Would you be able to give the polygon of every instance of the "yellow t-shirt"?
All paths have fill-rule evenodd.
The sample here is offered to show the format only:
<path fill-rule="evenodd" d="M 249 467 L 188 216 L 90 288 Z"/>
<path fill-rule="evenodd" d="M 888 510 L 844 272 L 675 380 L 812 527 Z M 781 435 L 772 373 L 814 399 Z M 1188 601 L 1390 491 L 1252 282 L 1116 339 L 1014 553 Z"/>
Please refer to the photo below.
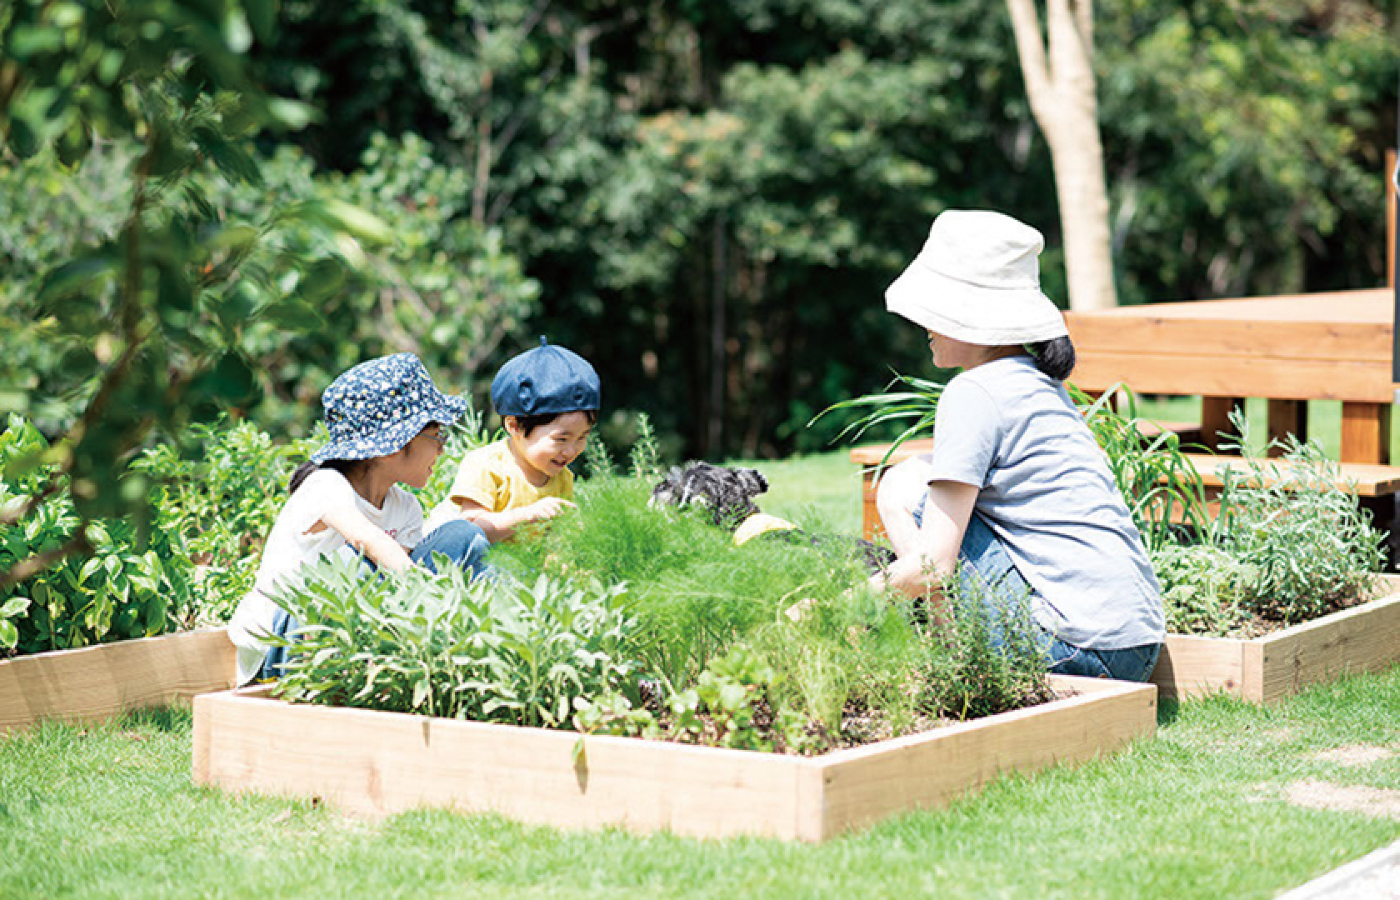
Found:
<path fill-rule="evenodd" d="M 546 496 L 572 500 L 574 481 L 572 471 L 565 469 L 541 486 L 531 484 L 515 461 L 506 438 L 467 453 L 463 459 L 445 500 L 432 511 L 424 530 L 425 535 L 444 522 L 459 516 L 458 498 L 474 501 L 490 512 L 500 512 L 526 506 Z"/>

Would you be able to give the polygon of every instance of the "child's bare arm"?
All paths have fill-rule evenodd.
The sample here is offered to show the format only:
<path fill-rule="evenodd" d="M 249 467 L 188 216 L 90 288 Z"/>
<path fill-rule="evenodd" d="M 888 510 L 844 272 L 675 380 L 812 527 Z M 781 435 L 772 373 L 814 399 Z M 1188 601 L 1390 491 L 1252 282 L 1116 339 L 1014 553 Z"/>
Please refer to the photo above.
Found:
<path fill-rule="evenodd" d="M 339 506 L 328 509 L 321 521 L 341 534 L 349 544 L 361 552 L 383 570 L 398 572 L 410 568 L 413 563 L 406 549 L 387 533 L 372 522 L 357 509 L 352 506 Z"/>
<path fill-rule="evenodd" d="M 476 501 L 462 497 L 454 497 L 462 517 L 480 526 L 490 542 L 495 543 L 513 540 L 520 525 L 552 518 L 568 508 L 574 507 L 574 503 L 555 497 L 546 497 L 526 506 L 497 512 L 491 511 Z"/>

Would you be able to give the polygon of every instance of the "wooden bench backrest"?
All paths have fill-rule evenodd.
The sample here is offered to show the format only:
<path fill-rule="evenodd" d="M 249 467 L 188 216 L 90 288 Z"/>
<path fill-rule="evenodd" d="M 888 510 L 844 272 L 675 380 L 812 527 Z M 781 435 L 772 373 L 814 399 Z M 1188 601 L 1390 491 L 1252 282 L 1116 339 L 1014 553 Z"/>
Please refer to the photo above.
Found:
<path fill-rule="evenodd" d="M 1066 316 L 1079 361 L 1069 380 L 1083 389 L 1097 393 L 1122 382 L 1138 393 L 1391 403 L 1394 395 L 1391 378 L 1392 326 L 1388 320 L 1393 302 L 1389 289 L 1194 303 L 1169 303 Z M 1319 304 L 1326 310 L 1327 325 L 1317 324 Z"/>

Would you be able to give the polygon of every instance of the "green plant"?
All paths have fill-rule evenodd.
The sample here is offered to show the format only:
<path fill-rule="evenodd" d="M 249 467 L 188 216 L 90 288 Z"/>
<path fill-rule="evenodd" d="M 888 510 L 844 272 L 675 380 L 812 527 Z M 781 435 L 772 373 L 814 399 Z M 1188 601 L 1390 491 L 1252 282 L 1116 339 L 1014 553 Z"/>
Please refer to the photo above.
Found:
<path fill-rule="evenodd" d="M 1049 699 L 1051 692 L 1045 677 L 1049 661 L 1041 644 L 1041 633 L 1031 617 L 1029 597 L 991 599 L 987 594 L 988 588 L 975 578 L 957 580 L 946 586 L 945 622 L 926 639 L 928 650 L 927 673 L 928 693 L 945 714 L 960 720 L 994 714 Z"/>
<path fill-rule="evenodd" d="M 1371 525 L 1369 513 L 1358 505 L 1354 492 L 1337 487 L 1341 481 L 1339 465 L 1323 456 L 1318 446 L 1289 437 L 1271 444 L 1283 454 L 1278 462 L 1249 456 L 1249 475 L 1225 479 L 1220 498 L 1220 514 L 1209 541 L 1258 573 L 1243 585 L 1241 603 L 1246 609 L 1264 619 L 1287 625 L 1305 621 L 1368 597 L 1375 573 L 1384 565 L 1384 536 Z M 1248 424 L 1241 415 L 1231 416 L 1242 446 L 1248 443 Z"/>
<path fill-rule="evenodd" d="M 832 441 L 839 441 L 849 435 L 852 441 L 860 440 L 868 431 L 897 423 L 909 422 L 891 443 L 886 455 L 886 460 L 907 440 L 920 434 L 932 435 L 936 416 L 937 404 L 944 385 L 934 381 L 896 373 L 884 391 L 836 403 L 821 412 L 809 422 L 810 426 L 826 415 L 844 411 L 868 409 L 866 413 L 843 427 Z M 904 386 L 905 390 L 894 390 L 897 384 Z"/>
<path fill-rule="evenodd" d="M 1072 398 L 1083 412 L 1088 426 L 1105 454 L 1108 466 L 1148 550 L 1171 543 L 1182 530 L 1201 532 L 1210 528 L 1204 485 L 1199 474 L 1185 457 L 1179 436 L 1138 415 L 1138 398 L 1126 385 L 1118 384 L 1095 400 L 1073 385 L 1067 385 Z M 1112 405 L 1116 398 L 1122 411 Z"/>
<path fill-rule="evenodd" d="M 1258 573 L 1251 567 L 1223 549 L 1207 544 L 1185 545 L 1165 541 L 1152 550 L 1152 563 L 1161 585 L 1167 631 L 1180 634 L 1227 636 L 1237 630 L 1249 619 L 1243 598 L 1248 585 L 1257 581 Z"/>
<path fill-rule="evenodd" d="M 653 482 L 661 476 L 660 453 L 657 436 L 652 426 L 650 418 L 647 414 L 643 413 L 637 416 L 637 438 L 629 454 L 629 470 L 632 477 L 647 482 Z"/>
<path fill-rule="evenodd" d="M 1204 518 L 1194 529 L 1153 547 L 1154 565 L 1163 588 L 1170 628 L 1195 633 L 1226 634 L 1248 629 L 1300 623 L 1368 598 L 1375 573 L 1384 565 L 1383 536 L 1370 524 L 1369 513 L 1360 507 L 1353 492 L 1342 488 L 1338 464 L 1325 458 L 1317 445 L 1290 436 L 1267 447 L 1281 455 L 1275 460 L 1246 455 L 1247 473 L 1240 475 L 1224 472 L 1216 519 Z M 1251 445 L 1250 425 L 1243 415 L 1231 414 L 1234 435 L 1221 449 L 1238 452 Z"/>
<path fill-rule="evenodd" d="M 20 409 L 30 406 L 29 393 L 77 397 L 54 450 L 43 463 L 47 482 L 29 501 L 0 512 L 0 522 L 18 522 L 63 485 L 78 521 L 64 542 L 0 571 L 0 585 L 24 580 L 54 559 L 91 550 L 88 523 L 103 517 L 131 521 L 142 539 L 149 509 L 143 475 L 128 464 L 154 434 L 178 440 L 187 425 L 256 399 L 258 383 L 243 342 L 250 320 L 297 331 L 314 322 L 317 304 L 363 256 L 360 241 L 381 243 L 393 235 L 373 216 L 339 201 L 290 203 L 244 218 L 214 205 L 211 183 L 260 181 L 251 143 L 264 129 L 295 128 L 312 117 L 309 107 L 264 93 L 247 51 L 255 40 L 271 40 L 278 18 L 271 0 L 134 0 L 95 4 L 19 0 L 0 11 L 0 126 L 5 160 L 50 154 L 51 165 L 73 168 L 115 143 L 131 160 L 110 190 L 123 214 L 104 213 L 111 231 L 98 229 L 45 265 L 43 279 L 18 298 L 26 318 L 43 323 L 34 332 L 55 346 L 32 358 L 46 367 L 16 386 Z"/>
<path fill-rule="evenodd" d="M 181 614 L 185 626 L 226 621 L 239 600 L 253 586 L 262 545 L 286 499 L 287 482 L 294 468 L 308 456 L 318 440 L 311 438 L 279 445 L 252 423 L 223 419 L 211 424 L 194 423 L 189 429 L 189 440 L 201 450 L 196 460 L 183 455 L 173 446 L 164 444 L 147 450 L 131 466 L 144 473 L 152 480 L 153 522 L 173 560 L 188 562 L 191 603 Z"/>
<path fill-rule="evenodd" d="M 21 618 L 27 611 L 31 604 L 30 598 L 19 596 L 8 598 L 0 607 L 0 651 L 14 649 L 18 643 L 19 635 L 18 627 L 13 620 Z"/>
<path fill-rule="evenodd" d="M 703 509 L 650 508 L 650 483 L 627 477 L 590 478 L 576 493 L 577 510 L 554 521 L 543 538 L 493 548 L 493 560 L 524 579 L 541 570 L 565 577 L 595 578 L 604 583 L 626 583 L 635 601 L 640 659 L 648 672 L 676 692 L 690 686 L 713 658 L 721 656 L 759 624 L 770 621 L 799 599 L 833 597 L 866 579 L 857 562 L 825 555 L 814 547 L 775 540 L 755 540 L 736 548 L 729 532 L 716 527 Z"/>
<path fill-rule="evenodd" d="M 174 613 L 189 602 L 181 571 L 183 560 L 157 535 L 154 543 L 143 547 L 136 528 L 124 520 L 82 520 L 74 511 L 65 478 L 54 479 L 53 464 L 44 462 L 50 452 L 49 445 L 32 425 L 18 416 L 11 416 L 6 430 L 0 434 L 0 509 L 28 511 L 12 519 L 0 519 L 0 569 L 11 570 L 27 562 L 30 574 L 0 587 L 0 606 L 7 610 L 1 640 L 14 628 L 14 641 L 0 640 L 9 649 L 24 653 L 79 647 L 95 643 L 160 634 L 173 624 Z M 79 557 L 65 552 L 77 533 L 88 552 Z"/>
<path fill-rule="evenodd" d="M 294 638 L 270 638 L 272 644 L 287 647 L 288 663 L 276 692 L 293 701 L 400 711 L 528 726 L 563 727 L 570 719 L 574 700 L 622 689 L 635 673 L 629 646 L 634 626 L 625 589 L 584 582 L 581 586 L 542 576 L 529 585 L 499 576 L 467 580 L 460 570 L 445 564 L 438 576 L 418 567 L 396 576 L 366 575 L 357 560 L 330 559 L 311 569 L 302 585 L 283 594 L 278 601 L 300 625 Z"/>

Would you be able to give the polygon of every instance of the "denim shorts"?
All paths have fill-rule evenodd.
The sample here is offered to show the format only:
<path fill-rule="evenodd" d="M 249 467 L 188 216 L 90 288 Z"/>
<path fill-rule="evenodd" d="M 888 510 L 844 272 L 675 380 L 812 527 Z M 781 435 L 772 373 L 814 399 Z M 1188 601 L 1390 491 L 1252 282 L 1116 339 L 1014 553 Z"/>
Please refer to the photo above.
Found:
<path fill-rule="evenodd" d="M 959 579 L 966 596 L 982 596 L 989 621 L 1004 621 L 1009 604 L 1028 603 L 1035 593 L 1011 560 L 1004 545 L 978 513 L 974 512 L 970 518 L 959 553 Z M 1054 673 L 1144 682 L 1150 678 L 1162 646 L 1158 643 L 1111 650 L 1088 648 L 1070 644 L 1037 626 L 1038 642 L 1050 661 L 1050 670 Z M 921 523 L 924 500 L 914 511 L 915 522 Z"/>

